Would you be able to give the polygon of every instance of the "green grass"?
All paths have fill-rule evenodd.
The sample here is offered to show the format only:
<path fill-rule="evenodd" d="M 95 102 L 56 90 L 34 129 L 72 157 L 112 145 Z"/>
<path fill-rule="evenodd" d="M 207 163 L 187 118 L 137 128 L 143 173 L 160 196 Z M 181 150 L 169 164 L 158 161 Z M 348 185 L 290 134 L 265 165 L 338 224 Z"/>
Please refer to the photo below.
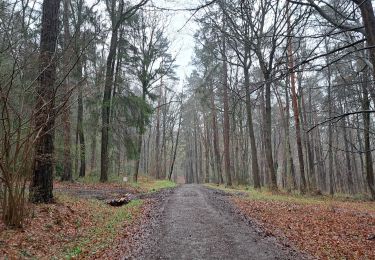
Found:
<path fill-rule="evenodd" d="M 176 183 L 173 182 L 168 180 L 156 180 L 152 178 L 144 176 L 140 176 L 138 179 L 138 182 L 133 182 L 131 177 L 127 177 L 129 181 L 127 183 L 123 182 L 123 176 L 118 176 L 110 175 L 109 178 L 108 183 L 114 183 L 123 185 L 127 185 L 137 189 L 139 189 L 145 192 L 155 192 L 165 188 L 171 188 L 176 187 Z M 85 184 L 93 184 L 100 183 L 99 176 L 97 175 L 89 175 L 85 177 L 77 179 L 77 182 Z"/>
<path fill-rule="evenodd" d="M 246 186 L 230 187 L 231 188 L 223 186 L 225 185 L 206 184 L 206 186 L 213 188 L 222 190 L 231 193 L 235 193 L 242 192 L 246 194 L 248 199 L 254 200 L 267 201 L 274 201 L 295 203 L 308 204 L 318 204 L 334 202 L 360 202 L 364 200 L 364 196 L 356 196 L 350 197 L 345 194 L 338 194 L 333 197 L 328 196 L 324 195 L 315 196 L 309 195 L 303 195 L 296 193 L 287 193 L 284 191 L 277 192 L 273 192 L 265 188 L 261 190 L 257 190 L 251 187 Z"/>
<path fill-rule="evenodd" d="M 168 180 L 156 180 L 148 178 L 144 178 L 144 176 L 142 179 L 141 177 L 137 183 L 133 182 L 130 182 L 129 185 L 135 188 L 138 188 L 145 191 L 146 192 L 155 192 L 161 190 L 161 189 L 170 188 L 176 187 L 176 183 L 173 182 Z"/>
<path fill-rule="evenodd" d="M 77 178 L 76 181 L 81 183 L 88 184 L 92 184 L 99 183 L 100 181 L 100 174 L 90 174 L 86 176 L 82 178 L 82 177 Z M 120 175 L 120 176 L 112 174 L 111 173 L 108 177 L 108 183 L 124 183 L 123 180 L 123 176 Z"/>
<path fill-rule="evenodd" d="M 171 188 L 176 187 L 176 183 L 173 182 L 168 180 L 159 180 L 155 182 L 151 185 L 151 189 L 152 191 L 156 191 L 167 188 Z"/>
<path fill-rule="evenodd" d="M 71 259 L 77 257 L 83 253 L 92 255 L 101 250 L 109 246 L 114 240 L 118 234 L 122 230 L 121 227 L 124 223 L 131 223 L 133 216 L 132 212 L 143 205 L 141 200 L 135 200 L 124 206 L 116 208 L 110 207 L 97 200 L 90 200 L 89 203 L 93 211 L 93 225 L 87 232 L 64 249 L 64 259 Z"/>

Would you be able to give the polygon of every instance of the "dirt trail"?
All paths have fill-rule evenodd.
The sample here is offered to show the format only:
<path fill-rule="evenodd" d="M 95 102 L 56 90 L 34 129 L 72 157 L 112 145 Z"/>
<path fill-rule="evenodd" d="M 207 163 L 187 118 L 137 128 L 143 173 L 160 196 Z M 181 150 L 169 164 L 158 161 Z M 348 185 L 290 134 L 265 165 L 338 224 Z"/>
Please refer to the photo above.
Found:
<path fill-rule="evenodd" d="M 159 207 L 159 215 L 154 220 L 151 228 L 148 227 L 149 234 L 143 238 L 140 244 L 142 248 L 138 248 L 138 252 L 130 258 L 143 259 L 259 259 L 304 259 L 303 255 L 300 254 L 288 247 L 283 246 L 277 242 L 275 238 L 263 235 L 257 231 L 256 227 L 243 220 L 239 215 L 235 213 L 232 206 L 225 198 L 227 194 L 220 192 L 198 185 L 183 185 L 166 197 Z"/>

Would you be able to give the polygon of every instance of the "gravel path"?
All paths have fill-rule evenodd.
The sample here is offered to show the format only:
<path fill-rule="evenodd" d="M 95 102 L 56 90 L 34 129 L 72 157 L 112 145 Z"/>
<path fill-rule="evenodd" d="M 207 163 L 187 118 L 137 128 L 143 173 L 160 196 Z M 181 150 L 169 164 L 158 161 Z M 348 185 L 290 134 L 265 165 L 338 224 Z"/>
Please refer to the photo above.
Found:
<path fill-rule="evenodd" d="M 225 197 L 229 194 L 197 185 L 183 185 L 172 192 L 157 206 L 158 213 L 152 222 L 147 228 L 148 232 L 140 242 L 138 252 L 130 258 L 141 259 L 258 259 L 304 259 L 303 255 L 289 248 L 278 243 L 275 238 L 261 234 L 251 221 L 246 221 L 239 215 Z"/>

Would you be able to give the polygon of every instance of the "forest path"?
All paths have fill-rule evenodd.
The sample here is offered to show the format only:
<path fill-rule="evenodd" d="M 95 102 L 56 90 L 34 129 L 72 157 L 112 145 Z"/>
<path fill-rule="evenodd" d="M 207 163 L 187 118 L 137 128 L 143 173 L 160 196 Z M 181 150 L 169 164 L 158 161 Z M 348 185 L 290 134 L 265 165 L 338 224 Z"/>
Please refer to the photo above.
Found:
<path fill-rule="evenodd" d="M 199 185 L 182 185 L 165 198 L 159 209 L 161 214 L 155 219 L 154 228 L 150 233 L 149 237 L 145 239 L 143 246 L 144 247 L 135 258 L 140 259 L 304 259 L 301 255 L 290 248 L 283 246 L 277 242 L 275 238 L 269 236 L 265 236 L 258 232 L 255 227 L 241 219 L 240 215 L 236 214 L 231 204 L 227 199 L 228 194 Z"/>

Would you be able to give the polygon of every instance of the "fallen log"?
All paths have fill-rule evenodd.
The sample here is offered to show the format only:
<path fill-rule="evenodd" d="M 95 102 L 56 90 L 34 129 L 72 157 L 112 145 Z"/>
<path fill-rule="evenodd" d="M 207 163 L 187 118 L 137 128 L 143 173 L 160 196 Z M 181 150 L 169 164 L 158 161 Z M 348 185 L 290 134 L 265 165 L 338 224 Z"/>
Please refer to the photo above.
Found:
<path fill-rule="evenodd" d="M 107 205 L 108 204 L 111 206 L 117 207 L 125 205 L 129 203 L 132 199 L 130 194 L 126 194 L 125 197 L 118 198 L 110 200 L 107 201 Z"/>

